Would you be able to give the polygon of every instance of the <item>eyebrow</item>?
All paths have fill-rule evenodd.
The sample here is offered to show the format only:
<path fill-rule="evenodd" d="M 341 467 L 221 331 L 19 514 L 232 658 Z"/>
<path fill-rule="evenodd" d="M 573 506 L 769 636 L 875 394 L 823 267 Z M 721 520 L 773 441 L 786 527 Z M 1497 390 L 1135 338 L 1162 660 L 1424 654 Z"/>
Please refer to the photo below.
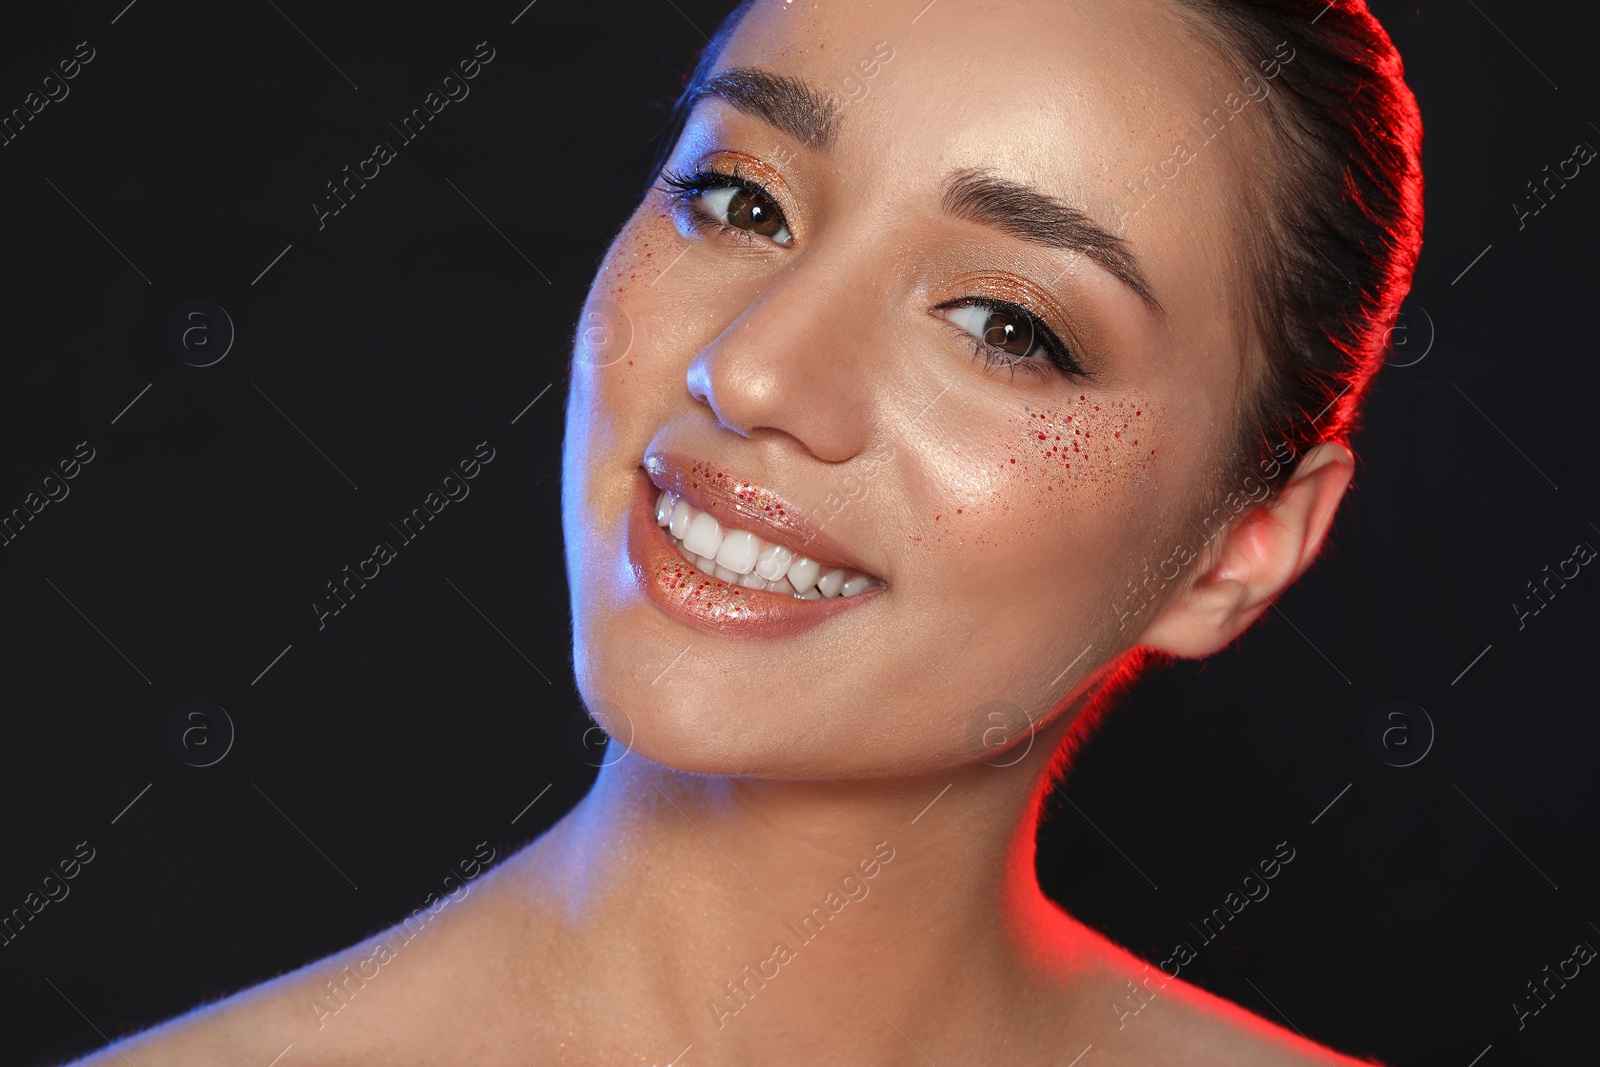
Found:
<path fill-rule="evenodd" d="M 1123 239 L 1105 230 L 1085 213 L 1038 190 L 978 169 L 965 169 L 948 177 L 942 197 L 943 208 L 951 215 L 1000 230 L 1009 235 L 1043 246 L 1075 251 L 1102 267 L 1135 293 L 1149 309 L 1164 314 L 1135 258 Z"/>
<path fill-rule="evenodd" d="M 1108 231 L 1083 212 L 1041 191 L 976 167 L 953 172 L 946 180 L 940 202 L 947 213 L 1037 245 L 1077 252 L 1121 281 L 1152 311 L 1165 314 L 1126 241 Z M 800 79 L 750 67 L 730 68 L 692 88 L 685 102 L 689 109 L 704 99 L 715 98 L 806 143 L 827 151 L 837 142 L 842 107 L 833 95 L 822 93 Z"/>
<path fill-rule="evenodd" d="M 831 149 L 837 138 L 841 107 L 836 98 L 818 91 L 799 79 L 752 68 L 731 68 L 691 89 L 686 105 L 691 108 L 704 98 L 721 99 L 739 111 L 764 121 L 803 142 L 824 149 Z"/>

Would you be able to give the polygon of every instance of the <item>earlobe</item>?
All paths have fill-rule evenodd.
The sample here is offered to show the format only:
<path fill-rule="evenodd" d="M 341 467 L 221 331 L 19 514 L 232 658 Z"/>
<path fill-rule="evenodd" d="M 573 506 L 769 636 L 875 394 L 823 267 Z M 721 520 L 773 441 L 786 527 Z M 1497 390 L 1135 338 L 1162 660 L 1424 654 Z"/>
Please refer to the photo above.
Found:
<path fill-rule="evenodd" d="M 1354 472 L 1354 456 L 1342 442 L 1323 442 L 1307 451 L 1288 484 L 1268 504 L 1243 514 L 1202 552 L 1199 562 L 1202 570 L 1163 605 L 1140 638 L 1140 643 L 1186 659 L 1206 656 L 1227 646 L 1256 620 L 1314 561 Z"/>

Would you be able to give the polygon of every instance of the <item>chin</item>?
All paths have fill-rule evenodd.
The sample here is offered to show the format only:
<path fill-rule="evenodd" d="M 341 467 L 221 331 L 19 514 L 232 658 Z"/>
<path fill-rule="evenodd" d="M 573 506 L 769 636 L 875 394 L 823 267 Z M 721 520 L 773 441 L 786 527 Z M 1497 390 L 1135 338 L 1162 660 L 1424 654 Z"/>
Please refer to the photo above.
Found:
<path fill-rule="evenodd" d="M 684 667 L 692 652 L 660 676 L 686 642 L 669 651 L 649 634 L 648 620 L 630 619 L 613 615 L 591 629 L 580 626 L 575 642 L 574 661 L 580 694 L 590 715 L 612 740 L 606 752 L 589 758 L 593 764 L 610 765 L 636 756 L 681 772 L 707 775 L 782 778 L 818 778 L 854 773 L 853 761 L 840 756 L 862 746 L 859 738 L 839 736 L 853 731 L 829 730 L 823 720 L 833 718 L 811 703 L 794 702 L 795 684 L 779 681 L 760 695 L 732 681 L 727 672 Z"/>

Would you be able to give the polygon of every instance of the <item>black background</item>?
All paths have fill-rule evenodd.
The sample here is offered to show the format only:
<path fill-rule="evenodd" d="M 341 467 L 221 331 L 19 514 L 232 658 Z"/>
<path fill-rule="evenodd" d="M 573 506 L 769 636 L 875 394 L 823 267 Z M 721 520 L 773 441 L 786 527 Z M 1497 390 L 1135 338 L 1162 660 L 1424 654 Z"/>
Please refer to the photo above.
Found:
<path fill-rule="evenodd" d="M 485 838 L 506 852 L 540 832 L 586 791 L 595 759 L 568 741 L 576 715 L 558 509 L 564 359 L 591 271 L 646 180 L 653 133 L 726 3 L 671 1 L 408 6 L 116 1 L 6 14 L 0 41 L 0 110 L 9 111 L 84 39 L 97 55 L 0 155 L 5 355 L 0 373 L 0 512 L 9 512 L 84 440 L 96 457 L 0 554 L 0 661 L 4 706 L 0 913 L 17 906 L 83 840 L 96 857 L 0 954 L 6 1063 L 65 1057 L 307 962 L 401 917 Z M 1600 582 L 1587 568 L 1519 631 L 1512 601 L 1582 541 L 1600 547 L 1594 466 L 1593 249 L 1600 185 L 1589 166 L 1519 231 L 1512 202 L 1583 140 L 1600 146 L 1591 16 L 1566 4 L 1379 3 L 1424 109 L 1428 226 L 1417 282 L 1356 446 L 1362 463 L 1325 558 L 1235 650 L 1149 676 L 1095 742 L 1041 837 L 1045 887 L 1078 915 L 1159 961 L 1281 840 L 1297 857 L 1183 976 L 1336 1047 L 1404 1064 L 1531 1063 L 1595 1047 L 1600 978 L 1587 969 L 1519 1031 L 1511 1001 L 1582 939 L 1599 947 L 1592 666 Z M 497 54 L 472 85 L 321 231 L 309 205 L 485 39 Z M 322 631 L 309 603 L 486 439 L 496 459 Z M 167 346 L 168 317 L 192 298 L 222 305 L 238 331 L 228 357 L 205 369 L 184 365 Z M 196 698 L 224 706 L 238 734 L 225 759 L 205 769 L 183 764 L 166 740 L 173 711 Z M 1394 699 L 1427 709 L 1402 725 L 1414 766 L 1390 767 L 1367 739 L 1373 712 Z"/>

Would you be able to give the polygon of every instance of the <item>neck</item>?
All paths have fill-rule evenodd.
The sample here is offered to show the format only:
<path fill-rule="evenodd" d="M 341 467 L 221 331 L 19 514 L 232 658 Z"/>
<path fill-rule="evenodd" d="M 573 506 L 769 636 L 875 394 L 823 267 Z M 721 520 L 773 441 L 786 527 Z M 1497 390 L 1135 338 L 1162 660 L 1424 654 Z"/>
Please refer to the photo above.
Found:
<path fill-rule="evenodd" d="M 630 752 L 606 767 L 585 799 L 523 855 L 516 874 L 521 899 L 541 901 L 553 938 L 574 948 L 570 979 L 610 998 L 605 1011 L 639 1020 L 634 1033 L 651 1031 L 650 1016 L 686 1042 L 738 1049 L 726 1042 L 815 1020 L 818 1007 L 901 1018 L 932 1010 L 955 997 L 954 969 L 961 973 L 959 1011 L 981 1010 L 971 993 L 987 987 L 1000 1002 L 1098 941 L 1041 895 L 1034 872 L 1034 841 L 1051 757 L 1086 700 L 1080 700 L 1023 748 L 937 774 L 889 779 L 834 781 L 759 780 L 683 774 Z"/>

